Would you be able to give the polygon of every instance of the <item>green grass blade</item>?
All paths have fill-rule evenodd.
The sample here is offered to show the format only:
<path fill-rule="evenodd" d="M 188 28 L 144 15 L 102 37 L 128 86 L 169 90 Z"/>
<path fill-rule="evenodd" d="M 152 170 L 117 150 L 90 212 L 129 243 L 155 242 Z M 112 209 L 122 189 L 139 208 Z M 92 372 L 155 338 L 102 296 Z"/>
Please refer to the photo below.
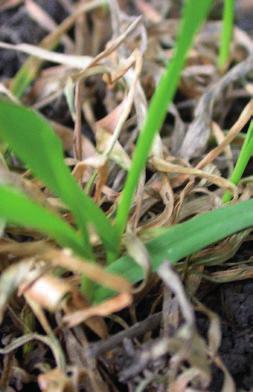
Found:
<path fill-rule="evenodd" d="M 253 200 L 247 200 L 234 205 L 225 207 L 208 212 L 195 217 L 184 223 L 179 224 L 169 228 L 161 235 L 146 244 L 149 253 L 153 271 L 156 271 L 160 264 L 166 260 L 174 263 L 187 256 L 189 256 L 211 244 L 223 239 L 228 236 L 246 228 L 253 226 Z M 107 269 L 108 272 L 114 273 L 126 278 L 133 284 L 143 279 L 143 270 L 132 260 L 130 256 L 126 255 L 111 264 Z M 112 295 L 112 293 L 103 288 L 98 288 L 95 293 L 94 301 L 98 302 Z"/>
<path fill-rule="evenodd" d="M 233 184 L 237 185 L 239 182 L 251 157 L 253 154 L 253 121 L 251 121 L 248 129 L 247 134 L 240 152 L 239 156 L 232 174 L 230 178 L 230 180 Z M 231 200 L 232 196 L 230 192 L 226 192 L 223 198 L 223 202 L 225 203 Z"/>
<path fill-rule="evenodd" d="M 87 224 L 92 224 L 103 241 L 108 250 L 112 250 L 116 248 L 115 234 L 115 230 L 107 219 L 103 212 L 98 208 L 91 198 L 86 195 L 79 186 L 65 164 L 62 145 L 59 139 L 55 134 L 46 120 L 37 113 L 29 109 L 4 101 L 0 101 L 0 137 L 8 143 L 10 147 L 17 155 L 32 171 L 36 176 L 40 178 L 49 189 L 65 202 L 70 209 L 81 232 L 87 250 L 91 258 L 91 247 L 89 250 L 89 241 L 87 233 Z"/>
<path fill-rule="evenodd" d="M 229 57 L 230 45 L 233 31 L 234 13 L 234 0 L 224 0 L 223 18 L 223 22 L 220 48 L 218 60 L 218 66 L 221 71 L 222 71 L 226 68 L 228 61 Z"/>
<path fill-rule="evenodd" d="M 53 239 L 59 244 L 64 247 L 70 248 L 77 254 L 84 257 L 86 254 L 83 242 L 80 236 L 63 220 L 48 210 L 38 205 L 21 192 L 8 186 L 0 186 L 0 218 L 10 223 L 23 227 L 31 228 L 51 237 Z"/>
<path fill-rule="evenodd" d="M 121 236 L 125 228 L 134 193 L 136 189 L 141 173 L 145 166 L 156 133 L 160 130 L 166 115 L 168 107 L 172 100 L 176 91 L 182 69 L 184 65 L 187 53 L 192 44 L 193 40 L 195 34 L 206 17 L 212 2 L 211 0 L 200 1 L 197 5 L 195 0 L 187 0 L 184 7 L 180 30 L 173 59 L 169 64 L 152 98 L 148 113 L 144 125 L 142 132 L 140 134 L 133 156 L 131 169 L 128 174 L 119 205 L 116 218 L 116 225 L 119 237 Z"/>

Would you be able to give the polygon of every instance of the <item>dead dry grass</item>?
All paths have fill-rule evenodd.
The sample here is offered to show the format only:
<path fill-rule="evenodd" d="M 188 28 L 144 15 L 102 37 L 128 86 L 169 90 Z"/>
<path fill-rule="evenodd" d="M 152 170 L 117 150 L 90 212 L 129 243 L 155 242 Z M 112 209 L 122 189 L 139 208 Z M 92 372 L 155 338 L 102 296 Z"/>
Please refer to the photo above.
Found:
<path fill-rule="evenodd" d="M 0 389 L 9 391 L 32 382 L 38 383 L 40 390 L 49 392 L 78 391 L 208 391 L 212 379 L 211 366 L 216 366 L 224 373 L 222 391 L 235 391 L 235 385 L 219 354 L 221 331 L 219 318 L 202 304 L 198 296 L 198 288 L 210 281 L 221 283 L 252 278 L 252 259 L 230 266 L 224 262 L 232 260 L 242 244 L 252 240 L 251 231 L 247 230 L 202 251 L 185 260 L 172 269 L 166 261 L 159 269 L 157 277 L 150 274 L 148 257 L 142 243 L 156 235 L 155 231 L 221 206 L 224 190 L 232 192 L 234 201 L 252 198 L 252 177 L 247 175 L 237 188 L 228 181 L 243 139 L 241 133 L 253 114 L 252 92 L 253 48 L 251 37 L 236 27 L 229 67 L 224 75 L 220 75 L 216 67 L 220 22 L 209 21 L 201 31 L 188 58 L 175 102 L 168 110 L 168 116 L 160 135 L 156 137 L 145 173 L 139 183 L 128 224 L 127 250 L 137 255 L 138 262 L 146 271 L 146 279 L 134 293 L 126 280 L 107 273 L 103 267 L 104 255 L 95 233 L 92 239 L 98 261 L 96 265 L 81 261 L 66 250 L 56 248 L 53 242 L 34 231 L 2 225 L 0 243 L 1 273 L 0 284 L 0 314 L 2 322 L 2 367 Z M 63 143 L 66 154 L 66 162 L 81 185 L 108 214 L 112 217 L 123 186 L 126 171 L 130 168 L 135 142 L 147 112 L 148 102 L 171 55 L 178 24 L 178 10 L 174 2 L 136 0 L 132 2 L 110 0 L 108 9 L 98 0 L 83 2 L 59 1 L 68 16 L 59 24 L 35 1 L 8 1 L 0 3 L 0 12 L 21 7 L 44 31 L 44 39 L 36 44 L 0 42 L 0 47 L 29 55 L 22 66 L 32 83 L 18 99 L 13 92 L 14 80 L 1 79 L 0 93 L 41 111 L 48 117 Z M 0 155 L 0 181 L 15 185 L 72 223 L 72 218 L 62 203 L 28 172 L 13 155 L 8 154 L 9 170 Z M 81 273 L 119 292 L 117 297 L 92 307 L 78 291 Z M 208 330 L 204 338 L 197 329 L 195 311 L 202 313 L 208 321 Z M 60 53 L 52 50 L 59 41 L 62 47 Z M 63 115 L 57 115 L 57 107 L 64 111 Z"/>

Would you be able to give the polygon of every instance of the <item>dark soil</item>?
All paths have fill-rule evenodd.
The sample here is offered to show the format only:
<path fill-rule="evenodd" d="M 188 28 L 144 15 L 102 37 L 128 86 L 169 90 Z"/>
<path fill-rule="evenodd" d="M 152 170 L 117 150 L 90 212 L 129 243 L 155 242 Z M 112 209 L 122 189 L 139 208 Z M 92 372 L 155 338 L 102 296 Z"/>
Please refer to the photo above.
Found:
<path fill-rule="evenodd" d="M 210 292 L 202 300 L 205 304 L 209 308 L 219 315 L 222 329 L 222 343 L 219 352 L 225 364 L 233 377 L 238 389 L 244 390 L 249 390 L 253 385 L 253 336 L 252 332 L 253 322 L 253 280 L 248 280 L 243 282 L 237 282 L 213 286 Z M 221 387 L 222 375 L 215 369 L 212 386 L 214 391 L 219 391 Z M 200 317 L 198 321 L 201 330 L 205 324 L 205 321 Z"/>
<path fill-rule="evenodd" d="M 46 31 L 44 30 L 36 23 L 31 19 L 23 7 L 14 8 L 0 13 L 0 40 L 6 42 L 14 44 L 25 43 L 34 44 L 38 44 L 42 38 L 46 35 Z M 0 79 L 10 78 L 10 77 L 14 76 L 27 56 L 14 51 L 6 50 L 0 50 L 0 56 L 1 60 L 0 65 Z M 43 7 L 51 16 L 58 23 L 62 21 L 66 16 L 66 14 L 60 4 L 56 1 L 45 0 L 43 1 L 39 0 L 35 2 Z"/>
<path fill-rule="evenodd" d="M 214 285 L 207 295 L 202 299 L 205 304 L 219 315 L 221 321 L 222 331 L 222 343 L 219 351 L 224 362 L 234 379 L 238 390 L 241 389 L 249 391 L 253 386 L 253 280 L 219 285 Z M 23 7 L 19 7 L 7 11 L 0 14 L 0 40 L 13 43 L 27 43 L 36 44 L 45 36 L 46 32 L 34 22 L 31 19 L 25 12 Z M 0 50 L 0 80 L 4 80 L 14 76 L 27 56 L 12 51 Z M 47 10 L 55 21 L 60 22 L 65 16 L 64 11 L 58 2 L 50 0 L 36 1 Z M 252 27 L 252 16 L 250 25 L 248 14 L 238 14 L 238 20 L 242 27 L 249 31 Z M 65 105 L 59 105 L 54 107 L 50 106 L 47 110 L 47 115 L 52 118 L 58 119 L 61 115 L 59 111 L 63 106 L 65 111 Z M 221 387 L 222 376 L 218 371 L 214 371 L 214 376 L 211 391 L 219 391 Z M 36 384 L 29 384 L 23 391 L 29 390 L 36 391 L 37 387 Z M 121 371 L 127 368 L 126 357 L 124 357 Z M 1 340 L 6 332 L 6 324 L 2 327 Z M 204 326 L 204 322 L 199 315 L 199 323 L 200 329 Z M 17 385 L 13 385 L 14 390 L 19 390 Z M 122 390 L 124 390 L 123 383 Z"/>

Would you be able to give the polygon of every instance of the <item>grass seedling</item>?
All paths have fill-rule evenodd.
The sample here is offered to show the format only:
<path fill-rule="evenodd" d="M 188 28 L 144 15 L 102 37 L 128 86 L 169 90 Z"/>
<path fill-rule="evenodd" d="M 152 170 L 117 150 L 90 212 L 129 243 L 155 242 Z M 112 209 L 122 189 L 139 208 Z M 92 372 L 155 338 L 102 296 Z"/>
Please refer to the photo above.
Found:
<path fill-rule="evenodd" d="M 36 176 L 41 179 L 51 192 L 60 198 L 72 213 L 74 217 L 82 238 L 87 257 L 93 259 L 88 230 L 88 225 L 92 225 L 102 240 L 108 253 L 116 249 L 116 234 L 114 228 L 100 208 L 82 190 L 70 172 L 64 161 L 64 156 L 61 142 L 60 141 L 47 121 L 40 115 L 32 110 L 4 101 L 0 101 L 0 136 L 26 165 L 32 172 Z"/>
<path fill-rule="evenodd" d="M 236 163 L 235 167 L 231 176 L 230 179 L 231 182 L 236 185 L 238 184 L 242 176 L 249 161 L 253 154 L 253 121 L 251 121 L 244 141 Z M 232 196 L 230 192 L 226 192 L 223 198 L 223 202 L 225 203 L 231 200 Z"/>
<path fill-rule="evenodd" d="M 239 203 L 214 210 L 213 211 L 201 214 L 183 223 L 171 227 L 167 229 L 160 235 L 147 243 L 146 246 L 149 253 L 153 272 L 166 260 L 174 264 L 185 257 L 189 256 L 205 247 L 246 228 L 252 226 L 253 222 L 253 200 L 248 200 Z M 125 255 L 106 268 L 107 272 L 120 275 L 128 279 L 131 283 L 135 283 L 143 279 L 144 275 L 143 269 L 128 255 Z M 109 289 L 99 288 L 95 293 L 94 301 L 99 302 L 112 295 Z"/>
<path fill-rule="evenodd" d="M 166 70 L 153 96 L 145 123 L 138 139 L 132 163 L 120 201 L 114 225 L 86 193 L 78 185 L 65 164 L 61 143 L 45 119 L 34 111 L 0 100 L 0 137 L 26 166 L 32 171 L 33 175 L 40 179 L 51 192 L 62 200 L 66 209 L 70 211 L 75 221 L 75 228 L 37 201 L 31 200 L 23 191 L 7 186 L 3 180 L 0 184 L 0 219 L 8 224 L 32 228 L 52 238 L 63 248 L 71 248 L 75 254 L 84 258 L 94 259 L 90 238 L 90 225 L 95 229 L 103 244 L 107 254 L 117 256 L 120 242 L 126 226 L 130 208 L 139 179 L 146 165 L 156 132 L 160 130 L 171 102 L 174 96 L 187 55 L 197 31 L 205 19 L 212 2 L 211 0 L 199 2 L 197 8 L 195 0 L 186 0 L 173 58 Z M 154 272 L 164 260 L 176 262 L 228 236 L 251 226 L 253 221 L 253 200 L 249 200 L 203 214 L 195 217 L 185 222 L 166 229 L 146 244 Z M 143 270 L 126 254 L 107 267 L 107 271 L 120 275 L 134 284 L 143 278 Z M 241 178 L 253 150 L 253 121 L 250 126 L 231 180 L 236 184 Z M 114 294 L 106 289 L 92 286 L 94 301 L 98 302 Z M 25 84 L 20 84 L 19 94 L 23 93 Z M 90 288 L 89 282 L 83 280 L 83 287 Z M 231 196 L 224 195 L 224 199 Z"/>
<path fill-rule="evenodd" d="M 218 67 L 220 71 L 224 71 L 226 68 L 229 58 L 230 49 L 230 45 L 232 37 L 233 28 L 234 16 L 234 0 L 224 0 L 223 17 L 222 27 L 221 40 L 219 53 L 218 60 Z"/>
<path fill-rule="evenodd" d="M 31 199 L 20 190 L 14 189 L 1 182 L 0 187 L 0 218 L 9 224 L 35 229 L 55 240 L 60 246 L 72 249 L 75 254 L 84 258 L 90 258 L 89 237 L 85 237 L 85 229 L 88 221 L 93 224 L 108 251 L 115 251 L 115 229 L 102 212 L 84 192 L 80 190 L 64 164 L 62 149 L 61 151 L 58 139 L 43 118 L 31 110 L 2 101 L 0 105 L 0 135 L 35 174 L 55 193 L 64 201 L 75 217 L 78 213 L 83 215 L 76 219 L 77 229 L 73 228 L 66 222 L 55 214 Z M 146 244 L 150 257 L 154 272 L 165 259 L 175 262 L 197 251 L 234 233 L 252 225 L 253 200 L 251 200 L 200 215 L 185 222 L 169 228 Z M 143 278 L 143 270 L 127 255 L 109 265 L 108 271 L 126 278 L 133 283 L 137 282 Z M 99 301 L 114 294 L 110 291 L 92 285 L 84 278 L 82 283 L 86 290 L 87 297 L 92 295 L 94 301 Z M 252 152 L 252 123 L 245 144 L 244 151 Z M 83 230 L 78 230 L 79 225 L 82 224 Z"/>
<path fill-rule="evenodd" d="M 166 70 L 160 81 L 152 98 L 146 120 L 137 142 L 136 148 L 133 155 L 132 161 L 132 165 L 127 177 L 120 201 L 115 222 L 119 239 L 120 239 L 125 229 L 131 205 L 140 176 L 145 167 L 156 132 L 159 132 L 164 121 L 169 105 L 173 98 L 177 88 L 181 72 L 185 62 L 187 54 L 193 42 L 194 37 L 197 31 L 206 18 L 212 2 L 211 0 L 200 1 L 196 7 L 196 1 L 192 0 L 187 0 L 184 6 L 179 33 L 172 61 L 168 65 Z"/>

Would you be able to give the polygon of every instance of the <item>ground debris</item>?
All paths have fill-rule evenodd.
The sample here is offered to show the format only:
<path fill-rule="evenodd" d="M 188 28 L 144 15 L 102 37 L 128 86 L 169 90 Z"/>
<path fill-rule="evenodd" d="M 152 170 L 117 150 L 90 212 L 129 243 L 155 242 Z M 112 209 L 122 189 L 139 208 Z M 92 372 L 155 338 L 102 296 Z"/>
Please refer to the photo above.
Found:
<path fill-rule="evenodd" d="M 236 22 L 227 71 L 222 74 L 217 67 L 217 54 L 221 29 L 221 1 L 216 2 L 208 21 L 199 33 L 189 54 L 173 104 L 168 109 L 166 120 L 155 139 L 146 168 L 139 182 L 120 252 L 127 252 L 143 271 L 144 280 L 134 287 L 124 278 L 106 271 L 105 266 L 107 256 L 93 227 L 88 227 L 96 264 L 75 256 L 70 249 L 60 248 L 49 238 L 33 230 L 8 224 L 0 219 L 0 255 L 1 265 L 0 288 L 0 391 L 95 392 L 148 391 L 168 392 L 249 391 L 253 384 L 252 359 L 253 290 L 252 243 L 251 229 L 242 231 L 183 260 L 172 268 L 166 259 L 156 274 L 152 273 L 150 258 L 144 243 L 157 236 L 165 228 L 221 206 L 224 192 L 229 191 L 233 197 L 232 203 L 252 198 L 252 160 L 248 165 L 243 180 L 236 186 L 229 180 L 245 136 L 245 128 L 253 116 L 252 83 L 253 60 L 252 27 L 248 22 L 251 11 L 248 0 L 236 1 Z M 109 0 L 107 5 L 103 0 L 80 1 L 0 0 L 0 97 L 36 109 L 47 118 L 62 142 L 67 166 L 84 191 L 93 198 L 109 218 L 113 220 L 127 173 L 130 169 L 137 139 L 146 117 L 149 103 L 167 63 L 171 61 L 177 33 L 181 7 L 180 2 L 156 0 Z M 40 181 L 1 141 L 0 146 L 0 184 L 15 187 L 74 227 L 74 220 L 67 206 Z M 114 292 L 115 296 L 100 303 L 91 305 L 93 288 L 100 284 Z M 90 297 L 84 294 L 83 286 L 90 288 Z"/>

